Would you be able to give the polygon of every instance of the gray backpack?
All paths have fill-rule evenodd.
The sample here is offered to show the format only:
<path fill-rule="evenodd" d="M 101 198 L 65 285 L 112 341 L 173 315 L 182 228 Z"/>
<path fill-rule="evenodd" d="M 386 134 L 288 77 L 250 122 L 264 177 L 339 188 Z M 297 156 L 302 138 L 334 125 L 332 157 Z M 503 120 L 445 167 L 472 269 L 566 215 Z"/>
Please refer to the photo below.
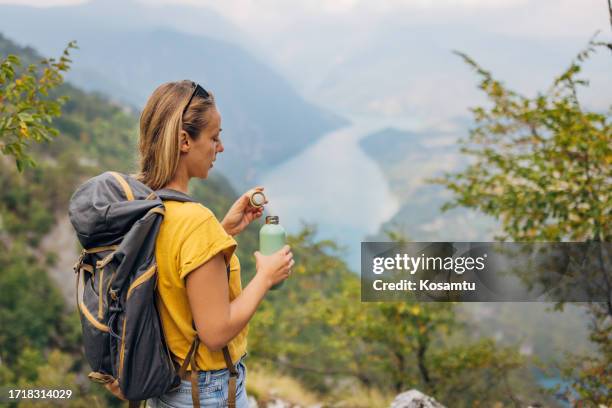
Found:
<path fill-rule="evenodd" d="M 165 340 L 156 304 L 157 267 L 155 257 L 155 242 L 164 214 L 163 200 L 194 201 L 191 197 L 175 190 L 154 191 L 134 178 L 115 172 L 106 172 L 87 181 L 76 190 L 69 203 L 69 216 L 83 249 L 74 269 L 76 274 L 76 299 L 82 325 L 85 356 L 93 371 L 88 375 L 91 380 L 102 384 L 117 397 L 130 401 L 130 406 L 137 406 L 141 401 L 162 395 L 180 386 L 181 378 L 187 377 L 187 364 L 191 364 L 192 399 L 195 407 L 199 407 L 195 351 L 199 345 L 198 337 L 194 340 L 181 368 L 173 359 Z M 223 352 L 230 375 L 228 406 L 234 407 L 237 371 L 231 361 L 228 348 L 224 347 Z M 80 296 L 80 275 L 83 274 L 83 292 Z"/>

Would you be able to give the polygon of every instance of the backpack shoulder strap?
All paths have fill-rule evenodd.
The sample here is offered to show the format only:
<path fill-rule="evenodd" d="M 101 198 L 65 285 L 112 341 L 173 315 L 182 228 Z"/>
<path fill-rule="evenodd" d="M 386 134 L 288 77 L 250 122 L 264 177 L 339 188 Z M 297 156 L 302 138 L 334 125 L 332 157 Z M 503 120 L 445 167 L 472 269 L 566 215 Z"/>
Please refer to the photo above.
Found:
<path fill-rule="evenodd" d="M 195 202 L 197 201 L 187 194 L 176 190 L 165 188 L 167 189 L 162 189 L 155 191 L 156 195 L 163 201 L 168 201 L 189 202 Z"/>

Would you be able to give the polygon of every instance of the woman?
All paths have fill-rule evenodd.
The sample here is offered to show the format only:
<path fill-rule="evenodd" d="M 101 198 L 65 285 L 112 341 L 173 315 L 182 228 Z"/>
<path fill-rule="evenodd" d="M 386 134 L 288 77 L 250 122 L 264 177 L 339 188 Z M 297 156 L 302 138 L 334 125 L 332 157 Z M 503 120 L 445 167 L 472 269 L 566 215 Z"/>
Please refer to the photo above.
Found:
<path fill-rule="evenodd" d="M 165 201 L 165 215 L 156 243 L 156 256 L 158 268 L 158 308 L 167 344 L 177 363 L 182 364 L 197 335 L 201 342 L 195 355 L 201 406 L 226 406 L 228 397 L 228 370 L 221 350 L 226 344 L 232 361 L 238 372 L 236 383 L 236 407 L 248 407 L 245 386 L 245 367 L 242 360 L 246 352 L 247 324 L 270 287 L 288 278 L 294 263 L 289 246 L 268 257 L 256 252 L 256 275 L 245 288 L 241 289 L 240 264 L 235 254 L 236 242 L 233 237 L 243 231 L 249 223 L 262 215 L 263 210 L 249 206 L 250 190 L 236 201 L 221 222 L 205 207 L 199 203 L 171 201 Z M 221 118 L 215 106 L 214 97 L 200 86 L 189 80 L 162 84 L 151 95 L 141 115 L 139 148 L 141 158 L 139 179 L 154 190 L 163 188 L 175 190 L 187 194 L 189 179 L 194 178 L 206 179 L 219 153 L 225 151 L 220 138 Z M 178 390 L 149 401 L 151 407 L 193 407 L 190 381 L 184 378 Z"/>

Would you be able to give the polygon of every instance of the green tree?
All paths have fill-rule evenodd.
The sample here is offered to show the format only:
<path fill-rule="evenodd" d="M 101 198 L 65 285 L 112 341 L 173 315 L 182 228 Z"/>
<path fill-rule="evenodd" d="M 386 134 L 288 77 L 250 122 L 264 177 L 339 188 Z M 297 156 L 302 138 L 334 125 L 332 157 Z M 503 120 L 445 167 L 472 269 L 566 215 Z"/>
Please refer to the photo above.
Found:
<path fill-rule="evenodd" d="M 17 168 L 21 171 L 27 165 L 34 166 L 35 162 L 26 150 L 30 141 L 38 142 L 47 141 L 59 133 L 51 124 L 53 117 L 58 117 L 61 113 L 61 106 L 67 100 L 63 97 L 55 98 L 50 97 L 49 92 L 63 83 L 63 74 L 69 69 L 71 61 L 69 55 L 70 50 L 76 48 L 76 42 L 70 42 L 58 60 L 52 59 L 44 59 L 38 64 L 30 64 L 27 68 L 22 69 L 20 58 L 15 55 L 9 55 L 0 61 L 0 149 L 3 154 L 12 156 L 15 160 Z"/>
<path fill-rule="evenodd" d="M 587 85 L 586 80 L 578 78 L 582 62 L 594 52 L 597 43 L 591 42 L 586 50 L 580 53 L 567 70 L 556 78 L 550 90 L 533 98 L 526 97 L 508 89 L 467 55 L 457 52 L 480 76 L 479 88 L 484 91 L 491 102 L 491 106 L 472 108 L 476 125 L 461 151 L 475 159 L 465 170 L 438 180 L 455 194 L 454 200 L 443 209 L 459 206 L 474 208 L 501 220 L 504 235 L 498 238 L 522 241 L 540 241 L 585 240 L 610 241 L 612 237 L 612 190 L 611 186 L 612 168 L 612 110 L 604 113 L 585 110 L 579 103 L 577 85 Z"/>
<path fill-rule="evenodd" d="M 308 227 L 290 240 L 296 260 L 294 272 L 281 292 L 271 293 L 269 299 L 261 305 L 251 325 L 250 348 L 255 358 L 273 361 L 276 367 L 286 370 L 319 392 L 334 396 L 348 382 L 389 393 L 398 393 L 414 387 L 454 406 L 472 406 L 478 402 L 487 406 L 499 402 L 511 404 L 514 393 L 507 379 L 524 363 L 514 348 L 503 348 L 489 340 L 474 340 L 469 337 L 455 315 L 453 303 L 424 304 L 415 302 L 375 303 L 361 303 L 360 279 L 353 274 L 339 258 L 339 248 L 331 241 L 318 241 L 314 239 L 314 228 Z"/>
<path fill-rule="evenodd" d="M 461 206 L 478 210 L 500 220 L 503 233 L 498 239 L 528 242 L 541 241 L 592 241 L 611 242 L 612 236 L 612 107 L 606 112 L 589 111 L 579 102 L 579 88 L 588 85 L 588 81 L 579 76 L 584 62 L 605 44 L 592 39 L 587 46 L 553 82 L 549 90 L 530 98 L 509 89 L 464 53 L 456 52 L 480 77 L 479 87 L 486 95 L 491 104 L 471 109 L 476 124 L 467 139 L 462 141 L 462 151 L 473 159 L 465 169 L 436 180 L 454 193 L 454 197 L 443 209 Z M 591 339 L 598 347 L 601 354 L 597 357 L 580 356 L 580 363 L 566 370 L 574 381 L 573 390 L 578 392 L 582 401 L 594 404 L 611 404 L 612 400 L 608 392 L 611 387 L 612 369 L 612 291 L 608 290 L 608 303 L 593 303 L 589 305 L 592 332 Z M 612 282 L 612 277 L 602 262 L 603 281 Z"/>
<path fill-rule="evenodd" d="M 64 340 L 74 329 L 69 316 L 65 315 L 64 303 L 58 288 L 53 283 L 44 270 L 38 263 L 39 261 L 33 254 L 29 254 L 27 248 L 21 242 L 16 242 L 9 248 L 0 242 L 0 290 L 3 294 L 0 300 L 0 320 L 4 329 L 0 335 L 0 358 L 3 363 L 17 367 L 26 367 L 17 363 L 21 355 L 31 348 L 37 350 L 41 350 L 50 345 L 62 346 L 68 349 L 75 349 L 76 343 L 66 344 Z M 18 370 L 18 375 L 29 377 L 35 374 L 27 370 Z"/>

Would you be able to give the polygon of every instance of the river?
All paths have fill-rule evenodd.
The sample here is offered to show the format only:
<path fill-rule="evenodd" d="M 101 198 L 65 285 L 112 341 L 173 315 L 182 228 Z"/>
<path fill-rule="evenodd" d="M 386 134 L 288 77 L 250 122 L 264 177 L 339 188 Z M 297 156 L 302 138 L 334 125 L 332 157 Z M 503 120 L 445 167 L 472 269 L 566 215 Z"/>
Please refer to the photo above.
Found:
<path fill-rule="evenodd" d="M 344 258 L 355 272 L 359 272 L 360 252 L 360 243 L 366 236 L 377 232 L 381 224 L 391 218 L 398 209 L 400 204 L 390 191 L 386 178 L 376 163 L 361 150 L 359 142 L 362 138 L 389 125 L 361 119 L 363 120 L 353 120 L 351 125 L 326 134 L 310 147 L 262 176 L 262 182 L 269 200 L 268 213 L 280 216 L 280 223 L 291 233 L 297 233 L 304 223 L 312 223 L 317 225 L 317 238 L 334 240 L 345 248 Z"/>

